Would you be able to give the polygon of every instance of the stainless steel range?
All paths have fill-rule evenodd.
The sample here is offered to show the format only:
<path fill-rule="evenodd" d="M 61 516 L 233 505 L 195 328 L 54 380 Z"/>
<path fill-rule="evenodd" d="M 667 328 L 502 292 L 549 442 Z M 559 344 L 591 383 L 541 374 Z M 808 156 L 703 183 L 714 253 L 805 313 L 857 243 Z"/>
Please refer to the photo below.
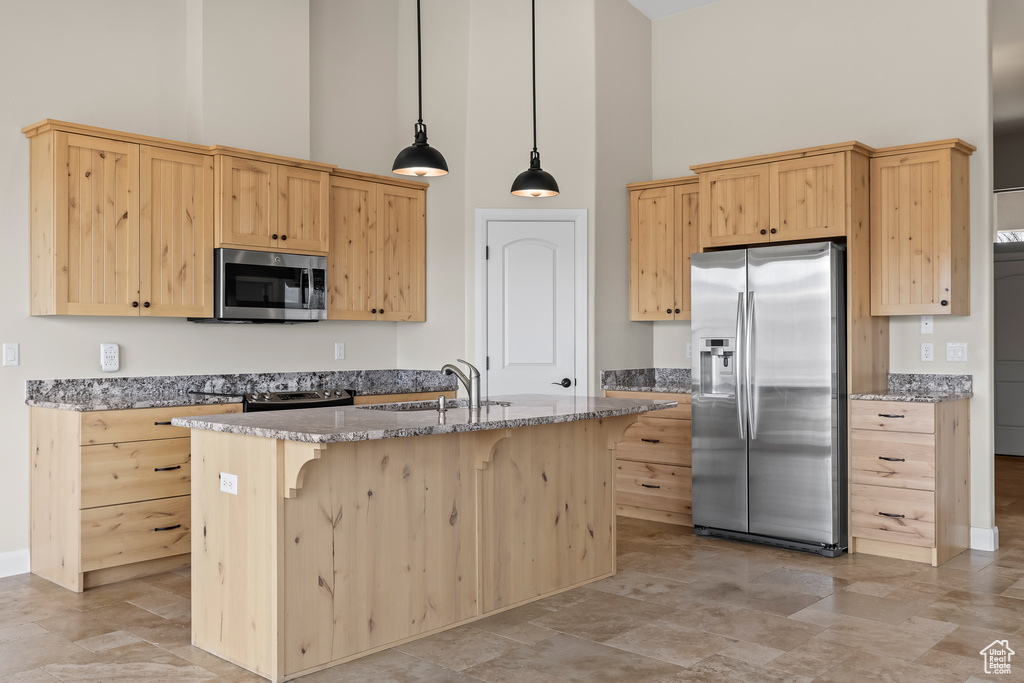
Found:
<path fill-rule="evenodd" d="M 189 394 L 226 397 L 242 397 L 243 412 L 252 412 L 278 410 L 330 407 L 353 405 L 355 392 L 351 390 L 337 389 L 320 389 L 316 390 L 244 393 L 232 393 L 193 391 Z"/>

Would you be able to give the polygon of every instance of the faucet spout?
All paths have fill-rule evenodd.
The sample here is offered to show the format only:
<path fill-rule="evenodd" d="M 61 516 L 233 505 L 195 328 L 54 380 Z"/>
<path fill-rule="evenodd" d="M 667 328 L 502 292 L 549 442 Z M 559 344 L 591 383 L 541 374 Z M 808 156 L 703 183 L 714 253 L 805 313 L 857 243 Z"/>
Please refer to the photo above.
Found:
<path fill-rule="evenodd" d="M 442 366 L 441 371 L 446 374 L 454 374 L 463 385 L 469 396 L 469 408 L 472 410 L 479 410 L 481 406 L 480 391 L 480 374 L 477 368 L 468 362 L 462 359 L 457 359 L 457 361 L 466 365 L 469 371 L 469 376 L 458 367 L 452 364 L 446 364 Z"/>

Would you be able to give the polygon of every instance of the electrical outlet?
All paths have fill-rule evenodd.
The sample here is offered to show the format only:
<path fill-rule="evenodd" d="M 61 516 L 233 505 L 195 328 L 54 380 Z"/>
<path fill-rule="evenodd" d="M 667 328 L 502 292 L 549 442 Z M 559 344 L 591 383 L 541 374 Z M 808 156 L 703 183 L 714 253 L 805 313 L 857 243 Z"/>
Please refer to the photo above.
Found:
<path fill-rule="evenodd" d="M 345 344 L 338 342 L 334 344 L 335 348 L 335 360 L 345 360 Z"/>
<path fill-rule="evenodd" d="M 920 318 L 920 334 L 933 334 L 933 315 L 921 315 Z"/>
<path fill-rule="evenodd" d="M 101 370 L 105 372 L 113 372 L 119 370 L 119 345 L 115 343 L 101 343 L 100 347 L 100 352 Z"/>
<path fill-rule="evenodd" d="M 219 476 L 220 480 L 220 491 L 238 496 L 238 479 L 237 475 L 228 473 L 221 472 Z"/>
<path fill-rule="evenodd" d="M 934 361 L 934 344 L 930 342 L 921 343 L 921 361 L 926 362 L 930 362 Z"/>
<path fill-rule="evenodd" d="M 687 342 L 686 347 L 686 357 L 688 358 L 692 358 L 692 342 Z"/>
<path fill-rule="evenodd" d="M 18 366 L 20 362 L 19 345 L 18 343 L 3 343 L 3 366 Z"/>
<path fill-rule="evenodd" d="M 947 349 L 946 358 L 947 362 L 967 362 L 967 343 L 947 343 Z"/>

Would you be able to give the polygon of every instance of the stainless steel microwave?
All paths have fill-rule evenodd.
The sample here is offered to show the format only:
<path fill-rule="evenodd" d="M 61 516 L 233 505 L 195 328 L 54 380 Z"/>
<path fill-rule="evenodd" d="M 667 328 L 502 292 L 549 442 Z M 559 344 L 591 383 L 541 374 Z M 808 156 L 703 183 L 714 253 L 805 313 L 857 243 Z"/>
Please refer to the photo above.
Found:
<path fill-rule="evenodd" d="M 295 322 L 326 320 L 326 257 L 320 256 L 219 248 L 215 250 L 215 317 L 218 322 Z"/>

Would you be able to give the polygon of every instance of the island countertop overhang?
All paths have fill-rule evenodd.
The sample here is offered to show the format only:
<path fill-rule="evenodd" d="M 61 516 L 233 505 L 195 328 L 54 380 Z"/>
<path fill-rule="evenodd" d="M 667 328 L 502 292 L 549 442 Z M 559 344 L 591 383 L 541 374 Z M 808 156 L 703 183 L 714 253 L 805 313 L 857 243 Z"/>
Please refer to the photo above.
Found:
<path fill-rule="evenodd" d="M 465 407 L 449 408 L 441 421 L 439 411 L 391 411 L 354 406 L 173 418 L 174 426 L 309 443 L 328 443 L 385 439 L 499 429 L 596 419 L 654 411 L 677 406 L 675 401 L 590 397 L 573 398 L 554 395 L 525 394 L 517 395 L 490 396 L 490 400 L 509 405 L 490 405 L 482 407 L 477 416 Z"/>

